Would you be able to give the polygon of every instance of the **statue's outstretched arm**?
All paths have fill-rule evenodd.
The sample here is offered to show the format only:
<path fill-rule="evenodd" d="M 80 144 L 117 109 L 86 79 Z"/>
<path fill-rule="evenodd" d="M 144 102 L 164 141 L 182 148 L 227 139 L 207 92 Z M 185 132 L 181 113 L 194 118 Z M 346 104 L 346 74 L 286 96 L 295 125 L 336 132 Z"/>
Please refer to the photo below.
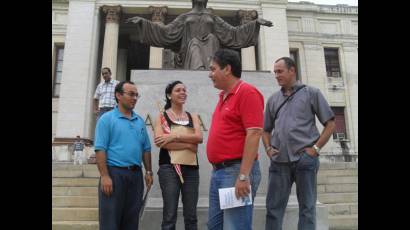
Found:
<path fill-rule="evenodd" d="M 134 16 L 136 17 L 129 18 L 125 20 L 125 23 L 132 23 L 136 24 L 140 23 L 144 20 L 145 20 L 147 19 L 138 16 Z"/>
<path fill-rule="evenodd" d="M 263 19 L 264 18 L 257 18 L 256 21 L 258 24 L 265 26 L 272 27 L 273 25 L 273 23 L 271 21 Z"/>
<path fill-rule="evenodd" d="M 133 24 L 137 32 L 135 33 L 138 39 L 141 43 L 146 44 L 157 47 L 161 47 L 169 49 L 179 49 L 180 44 L 179 42 L 183 35 L 184 30 L 183 23 L 181 16 L 179 16 L 170 23 L 166 25 L 159 23 L 155 23 L 145 18 L 138 16 L 125 19 L 125 23 Z"/>

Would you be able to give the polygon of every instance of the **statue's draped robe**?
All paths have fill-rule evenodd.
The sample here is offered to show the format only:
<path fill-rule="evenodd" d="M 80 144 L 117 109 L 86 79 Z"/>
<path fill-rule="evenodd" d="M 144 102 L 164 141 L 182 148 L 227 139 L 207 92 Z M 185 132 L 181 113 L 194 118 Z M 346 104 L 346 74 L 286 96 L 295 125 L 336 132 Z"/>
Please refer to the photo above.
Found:
<path fill-rule="evenodd" d="M 238 49 L 256 45 L 258 37 L 260 26 L 255 20 L 243 25 L 235 27 L 232 26 L 219 17 L 206 12 L 199 13 L 190 12 L 180 15 L 172 22 L 166 25 L 154 23 L 145 19 L 137 25 L 138 36 L 141 43 L 148 44 L 152 46 L 170 49 L 178 54 L 184 69 L 208 69 L 212 56 L 221 46 L 227 48 Z"/>

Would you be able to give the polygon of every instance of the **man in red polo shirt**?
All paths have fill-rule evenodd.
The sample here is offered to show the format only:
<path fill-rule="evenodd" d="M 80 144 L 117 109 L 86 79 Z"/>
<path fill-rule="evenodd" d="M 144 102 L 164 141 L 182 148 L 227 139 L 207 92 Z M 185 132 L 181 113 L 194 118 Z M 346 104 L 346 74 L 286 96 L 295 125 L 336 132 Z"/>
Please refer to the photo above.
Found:
<path fill-rule="evenodd" d="M 235 187 L 235 191 L 237 198 L 247 196 L 252 189 L 252 200 L 253 200 L 260 182 L 261 178 L 259 163 L 257 159 L 259 142 L 262 134 L 264 102 L 262 94 L 253 86 L 241 80 L 240 79 L 242 70 L 239 55 L 236 51 L 226 49 L 222 49 L 217 51 L 212 59 L 209 76 L 213 82 L 215 88 L 222 90 L 219 95 L 219 100 L 212 117 L 211 127 L 210 127 L 207 145 L 207 156 L 214 169 L 211 177 L 209 197 L 209 210 L 208 229 L 212 230 L 221 229 L 252 229 L 252 222 L 253 204 L 239 207 L 222 210 L 220 208 L 218 189 L 222 188 Z"/>

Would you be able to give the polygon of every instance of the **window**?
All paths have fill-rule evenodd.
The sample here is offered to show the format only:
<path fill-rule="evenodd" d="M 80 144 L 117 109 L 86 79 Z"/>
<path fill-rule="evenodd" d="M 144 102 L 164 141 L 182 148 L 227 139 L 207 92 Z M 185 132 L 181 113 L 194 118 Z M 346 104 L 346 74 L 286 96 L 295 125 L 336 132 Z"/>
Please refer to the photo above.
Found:
<path fill-rule="evenodd" d="M 341 77 L 339 61 L 338 48 L 324 48 L 325 60 L 326 67 L 327 77 Z"/>
<path fill-rule="evenodd" d="M 331 107 L 335 115 L 335 120 L 336 126 L 335 131 L 333 134 L 333 138 L 334 140 L 347 139 L 346 128 L 345 120 L 344 107 Z"/>
<path fill-rule="evenodd" d="M 300 68 L 298 56 L 298 51 L 297 49 L 294 49 L 290 50 L 290 58 L 295 62 L 296 66 L 296 79 L 299 80 L 300 80 Z"/>
<path fill-rule="evenodd" d="M 62 73 L 63 60 L 64 52 L 64 48 L 62 47 L 56 47 L 56 57 L 55 68 L 53 86 L 53 97 L 58 97 L 60 93 L 60 89 Z"/>

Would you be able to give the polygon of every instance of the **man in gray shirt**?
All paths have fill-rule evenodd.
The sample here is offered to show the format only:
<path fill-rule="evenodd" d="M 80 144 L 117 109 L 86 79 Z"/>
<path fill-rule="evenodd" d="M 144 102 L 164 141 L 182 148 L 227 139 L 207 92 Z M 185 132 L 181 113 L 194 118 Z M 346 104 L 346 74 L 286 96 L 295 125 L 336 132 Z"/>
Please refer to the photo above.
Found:
<path fill-rule="evenodd" d="M 282 230 L 282 222 L 293 182 L 296 183 L 297 198 L 299 203 L 299 215 L 298 230 L 314 230 L 316 226 L 316 203 L 317 195 L 316 191 L 317 173 L 319 166 L 319 151 L 325 145 L 335 129 L 334 114 L 319 89 L 301 84 L 296 79 L 296 66 L 293 60 L 287 57 L 281 57 L 274 64 L 274 73 L 281 90 L 273 94 L 267 101 L 264 119 L 264 131 L 262 137 L 266 152 L 271 161 L 269 172 L 269 182 L 266 203 L 267 210 L 266 223 L 266 230 Z M 320 135 L 315 122 L 315 115 L 325 127 Z"/>

